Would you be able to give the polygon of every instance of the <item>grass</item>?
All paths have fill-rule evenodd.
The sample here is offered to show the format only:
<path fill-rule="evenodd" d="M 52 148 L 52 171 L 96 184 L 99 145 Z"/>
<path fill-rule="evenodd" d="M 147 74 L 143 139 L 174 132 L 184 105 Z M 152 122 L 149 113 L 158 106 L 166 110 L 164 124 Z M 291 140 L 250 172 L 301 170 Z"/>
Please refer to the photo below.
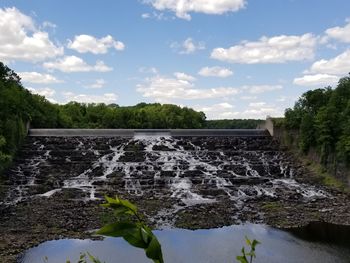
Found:
<path fill-rule="evenodd" d="M 305 161 L 304 162 L 304 163 L 313 174 L 320 179 L 321 183 L 326 186 L 340 190 L 344 192 L 348 192 L 350 191 L 349 187 L 339 180 L 333 176 L 321 165 L 316 163 L 309 160 Z"/>
<path fill-rule="evenodd" d="M 293 137 L 287 132 L 284 138 L 283 138 L 281 143 L 286 146 L 289 150 L 298 160 L 298 162 L 302 163 L 309 171 L 313 177 L 312 179 L 323 185 L 346 193 L 350 193 L 350 187 L 340 180 L 335 177 L 322 165 L 311 159 L 306 155 L 302 154 L 299 150 L 293 143 Z"/>
<path fill-rule="evenodd" d="M 269 210 L 271 212 L 276 212 L 282 209 L 283 208 L 281 204 L 282 203 L 276 202 L 267 202 L 261 207 L 265 210 Z"/>

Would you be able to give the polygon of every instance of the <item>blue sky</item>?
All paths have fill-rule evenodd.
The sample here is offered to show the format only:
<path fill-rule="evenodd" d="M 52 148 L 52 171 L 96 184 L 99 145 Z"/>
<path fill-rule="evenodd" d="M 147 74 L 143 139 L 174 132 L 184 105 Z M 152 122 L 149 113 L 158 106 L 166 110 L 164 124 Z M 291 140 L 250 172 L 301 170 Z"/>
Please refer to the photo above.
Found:
<path fill-rule="evenodd" d="M 116 103 L 120 105 L 132 105 L 142 102 L 172 103 L 204 111 L 209 119 L 236 118 L 264 118 L 268 115 L 281 116 L 287 107 L 291 107 L 301 94 L 308 90 L 336 84 L 340 77 L 347 75 L 350 71 L 350 1 L 344 0 L 263 0 L 110 0 L 98 1 L 86 0 L 64 1 L 33 0 L 29 1 L 1 0 L 0 5 L 0 59 L 21 75 L 24 86 L 33 92 L 46 96 L 51 102 L 64 103 L 70 101 Z"/>

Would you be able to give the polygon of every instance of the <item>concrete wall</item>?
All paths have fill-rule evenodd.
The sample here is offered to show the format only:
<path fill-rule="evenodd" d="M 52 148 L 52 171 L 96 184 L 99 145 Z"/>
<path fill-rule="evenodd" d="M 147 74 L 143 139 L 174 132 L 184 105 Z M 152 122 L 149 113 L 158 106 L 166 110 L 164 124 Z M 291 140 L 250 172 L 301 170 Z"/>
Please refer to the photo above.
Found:
<path fill-rule="evenodd" d="M 261 136 L 269 136 L 269 134 L 266 130 L 262 129 L 29 129 L 29 136 L 92 136 L 97 137 L 101 136 L 108 137 L 118 136 L 127 137 L 132 137 L 136 135 L 143 136 L 161 135 L 166 136 L 166 135 L 177 136 L 244 136 L 254 137 Z"/>
<path fill-rule="evenodd" d="M 264 123 L 263 123 L 259 125 L 258 125 L 257 129 L 263 129 L 267 130 L 270 134 L 272 136 L 274 136 L 274 125 L 271 117 L 267 116 L 267 117 Z"/>

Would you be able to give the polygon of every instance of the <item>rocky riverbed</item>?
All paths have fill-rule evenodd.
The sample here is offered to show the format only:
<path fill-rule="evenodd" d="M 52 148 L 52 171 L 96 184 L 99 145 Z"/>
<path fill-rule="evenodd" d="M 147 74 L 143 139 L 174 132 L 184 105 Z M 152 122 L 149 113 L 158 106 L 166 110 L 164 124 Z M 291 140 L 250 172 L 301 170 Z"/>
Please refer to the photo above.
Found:
<path fill-rule="evenodd" d="M 62 238 L 86 238 L 90 236 L 89 231 L 96 229 L 113 219 L 113 214 L 97 205 L 103 201 L 103 195 L 119 196 L 135 202 L 144 214 L 147 221 L 156 228 L 176 227 L 189 228 L 209 228 L 246 222 L 263 223 L 279 227 L 290 227 L 304 225 L 312 221 L 323 221 L 338 224 L 350 224 L 350 199 L 347 194 L 312 182 L 310 173 L 298 163 L 269 136 L 243 137 L 197 137 L 137 136 L 131 138 L 83 137 L 28 137 L 13 166 L 6 174 L 5 183 L 5 194 L 0 204 L 0 258 L 5 262 L 14 262 L 17 255 L 26 249 L 47 240 Z"/>

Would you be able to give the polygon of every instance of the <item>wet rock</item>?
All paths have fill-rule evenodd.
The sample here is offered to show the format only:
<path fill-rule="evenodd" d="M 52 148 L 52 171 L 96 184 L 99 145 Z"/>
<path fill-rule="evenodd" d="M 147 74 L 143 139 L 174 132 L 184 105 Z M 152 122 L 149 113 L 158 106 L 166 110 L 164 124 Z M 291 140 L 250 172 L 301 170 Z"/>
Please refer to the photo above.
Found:
<path fill-rule="evenodd" d="M 346 194 L 314 184 L 306 170 L 302 167 L 270 137 L 188 137 L 141 139 L 126 138 L 78 137 L 28 137 L 13 166 L 7 173 L 6 185 L 7 193 L 2 195 L 0 207 L 0 258 L 14 259 L 15 255 L 27 248 L 45 240 L 66 237 L 88 237 L 85 231 L 98 228 L 102 225 L 100 215 L 107 213 L 98 205 L 105 194 L 112 196 L 117 195 L 135 202 L 146 216 L 147 222 L 157 227 L 167 224 L 188 228 L 209 228 L 249 221 L 269 224 L 275 226 L 287 226 L 306 224 L 312 220 L 320 220 L 337 223 L 350 224 L 350 198 Z M 40 196 L 46 193 L 49 197 Z"/>

